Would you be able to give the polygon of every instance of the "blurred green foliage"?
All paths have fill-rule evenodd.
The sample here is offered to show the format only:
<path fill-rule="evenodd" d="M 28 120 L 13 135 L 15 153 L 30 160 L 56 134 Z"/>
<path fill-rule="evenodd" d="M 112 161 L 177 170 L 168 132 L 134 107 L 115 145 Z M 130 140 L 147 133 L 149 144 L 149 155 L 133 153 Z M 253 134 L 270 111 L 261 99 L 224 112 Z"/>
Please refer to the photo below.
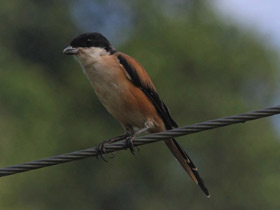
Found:
<path fill-rule="evenodd" d="M 198 167 L 212 195 L 212 199 L 206 199 L 200 190 L 188 177 L 161 143 L 145 146 L 141 150 L 135 157 L 128 152 L 120 152 L 107 163 L 92 158 L 3 178 L 0 183 L 0 209 L 10 210 L 53 209 L 154 209 L 279 209 L 280 184 L 279 179 L 280 169 L 279 165 L 280 145 L 269 118 L 240 125 L 236 125 L 183 137 L 181 142 Z M 74 23 L 71 14 L 72 1 L 31 1 L 1 1 L 0 13 L 1 17 L 0 28 L 0 143 L 1 167 L 85 148 L 97 145 L 102 140 L 123 133 L 117 122 L 109 116 L 94 94 L 79 65 L 72 59 L 62 54 L 63 49 L 73 37 L 81 32 Z M 277 54 L 263 44 L 261 38 L 256 38 L 253 32 L 243 31 L 232 25 L 221 20 L 204 1 L 139 1 L 121 1 L 131 9 L 133 26 L 127 39 L 118 49 L 136 58 L 147 70 L 154 82 L 161 96 L 180 125 L 184 125 L 268 106 L 274 95 L 277 71 Z M 90 1 L 75 1 L 75 5 L 82 4 Z"/>

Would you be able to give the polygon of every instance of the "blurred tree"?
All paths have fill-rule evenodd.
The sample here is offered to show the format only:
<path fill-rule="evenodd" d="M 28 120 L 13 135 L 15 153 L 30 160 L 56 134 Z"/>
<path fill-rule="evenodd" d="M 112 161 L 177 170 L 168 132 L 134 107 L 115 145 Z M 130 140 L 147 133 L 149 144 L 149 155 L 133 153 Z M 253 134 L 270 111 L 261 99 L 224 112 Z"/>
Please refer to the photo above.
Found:
<path fill-rule="evenodd" d="M 277 160 L 279 156 L 279 143 L 269 120 L 261 120 L 242 125 L 237 125 L 184 137 L 190 139 L 181 142 L 193 158 L 212 195 L 212 199 L 205 199 L 199 188 L 192 183 L 164 146 L 160 143 L 144 147 L 135 158 L 127 152 L 121 152 L 107 164 L 101 161 L 90 159 L 3 178 L 0 184 L 1 209 L 160 209 L 253 209 L 279 209 L 278 195 L 280 191 L 278 176 L 280 170 Z M 106 112 L 94 95 L 78 64 L 62 54 L 62 50 L 79 31 L 70 18 L 73 1 L 7 1 L 1 3 L 0 14 L 3 18 L 0 24 L 1 31 L 0 38 L 0 100 L 1 166 L 8 165 L 93 146 L 103 139 L 120 134 L 122 129 Z M 123 0 L 121 5 L 129 6 L 132 26 L 131 35 L 119 50 L 128 53 L 142 63 L 152 78 L 162 98 L 169 107 L 176 120 L 182 125 L 245 111 L 268 105 L 275 91 L 275 76 L 278 68 L 276 54 L 261 43 L 260 39 L 251 32 L 242 31 L 234 26 L 223 22 L 215 15 L 204 1 L 177 0 L 129 1 Z M 90 1 L 75 1 L 74 5 L 83 4 Z"/>
<path fill-rule="evenodd" d="M 69 20 L 69 11 L 67 8 L 69 2 L 64 0 L 58 2 L 53 0 L 47 1 L 41 1 L 32 0 L 28 1 L 17 1 L 1 2 L 1 9 L 0 13 L 4 20 L 0 22 L 0 28 L 9 30 L 1 30 L 2 32 L 0 36 L 2 41 L 2 45 L 9 49 L 26 60 L 35 63 L 39 63 L 45 66 L 50 73 L 59 71 L 58 65 L 60 65 L 62 59 L 61 51 L 57 52 L 57 46 L 63 46 L 69 41 L 64 38 L 71 34 L 75 34 L 76 28 Z"/>

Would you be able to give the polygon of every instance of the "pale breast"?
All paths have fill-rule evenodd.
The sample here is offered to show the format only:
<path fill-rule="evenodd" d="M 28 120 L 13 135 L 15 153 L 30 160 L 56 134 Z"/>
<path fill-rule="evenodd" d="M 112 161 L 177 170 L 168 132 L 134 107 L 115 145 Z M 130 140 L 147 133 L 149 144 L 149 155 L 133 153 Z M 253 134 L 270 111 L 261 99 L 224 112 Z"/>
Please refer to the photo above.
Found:
<path fill-rule="evenodd" d="M 108 63 L 104 62 L 95 62 L 84 69 L 86 75 L 94 89 L 96 93 L 96 94 L 102 103 L 105 107 L 111 109 L 111 106 L 116 105 L 120 105 L 121 102 L 120 97 L 125 88 L 123 85 L 118 82 L 117 78 L 121 76 L 122 72 L 120 72 L 118 68 L 115 67 L 117 66 L 108 65 Z"/>
<path fill-rule="evenodd" d="M 130 89 L 130 85 L 132 85 L 125 75 L 123 71 L 120 67 L 118 62 L 115 61 L 111 58 L 106 58 L 106 56 L 102 56 L 98 61 L 83 67 L 86 75 L 94 89 L 97 96 L 102 103 L 108 111 L 112 115 L 123 124 L 129 124 L 136 127 L 141 128 L 143 127 L 146 120 L 142 113 L 139 110 L 137 102 L 133 102 L 134 97 Z"/>

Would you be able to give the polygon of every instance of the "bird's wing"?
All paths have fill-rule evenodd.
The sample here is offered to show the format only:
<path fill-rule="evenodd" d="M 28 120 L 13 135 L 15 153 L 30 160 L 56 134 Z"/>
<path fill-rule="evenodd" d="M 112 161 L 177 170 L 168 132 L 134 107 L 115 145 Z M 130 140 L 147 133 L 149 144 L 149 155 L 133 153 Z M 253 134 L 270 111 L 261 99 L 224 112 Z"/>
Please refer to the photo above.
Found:
<path fill-rule="evenodd" d="M 166 129 L 172 129 L 172 127 L 178 127 L 178 126 L 171 116 L 168 109 L 164 103 L 160 98 L 150 78 L 147 73 L 141 66 L 139 63 L 129 56 L 122 53 L 118 53 L 117 57 L 120 63 L 123 67 L 128 78 L 132 83 L 143 91 L 143 92 L 149 99 L 152 102 L 158 113 L 164 122 Z"/>

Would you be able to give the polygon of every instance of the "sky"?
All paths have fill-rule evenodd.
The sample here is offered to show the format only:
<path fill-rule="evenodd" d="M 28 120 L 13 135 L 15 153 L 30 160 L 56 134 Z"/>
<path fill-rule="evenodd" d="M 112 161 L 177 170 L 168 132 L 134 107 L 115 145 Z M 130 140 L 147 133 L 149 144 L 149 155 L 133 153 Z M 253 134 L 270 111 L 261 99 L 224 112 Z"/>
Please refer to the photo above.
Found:
<path fill-rule="evenodd" d="M 214 0 L 213 4 L 223 16 L 236 21 L 240 25 L 244 27 L 252 28 L 257 31 L 262 35 L 266 37 L 267 42 L 275 46 L 280 50 L 280 14 L 279 10 L 280 6 L 280 0 Z"/>

